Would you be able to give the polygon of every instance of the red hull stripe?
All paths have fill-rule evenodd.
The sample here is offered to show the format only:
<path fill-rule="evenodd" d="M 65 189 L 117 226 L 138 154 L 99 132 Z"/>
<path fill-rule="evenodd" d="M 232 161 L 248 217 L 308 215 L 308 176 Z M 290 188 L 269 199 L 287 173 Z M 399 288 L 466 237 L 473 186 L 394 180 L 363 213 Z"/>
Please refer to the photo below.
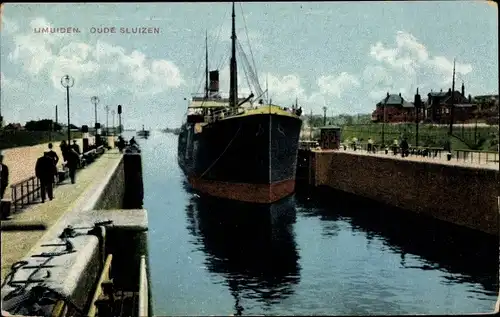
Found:
<path fill-rule="evenodd" d="M 212 196 L 245 202 L 260 203 L 273 203 L 293 193 L 295 189 L 295 180 L 293 179 L 278 182 L 271 184 L 258 184 L 236 183 L 218 181 L 199 179 L 193 177 L 189 177 L 189 182 L 194 189 Z"/>

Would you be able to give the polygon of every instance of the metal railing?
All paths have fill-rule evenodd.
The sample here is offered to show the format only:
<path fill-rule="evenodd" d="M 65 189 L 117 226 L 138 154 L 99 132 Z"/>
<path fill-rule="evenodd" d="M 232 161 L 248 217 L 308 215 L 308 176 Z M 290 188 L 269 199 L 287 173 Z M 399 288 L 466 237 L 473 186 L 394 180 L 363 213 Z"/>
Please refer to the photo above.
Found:
<path fill-rule="evenodd" d="M 457 161 L 461 159 L 466 162 L 477 163 L 481 164 L 482 163 L 499 163 L 499 153 L 492 151 L 485 151 L 463 150 L 453 150 L 453 153 Z"/>
<path fill-rule="evenodd" d="M 16 213 L 27 205 L 31 204 L 40 197 L 41 193 L 41 187 L 39 179 L 35 176 L 33 176 L 28 178 L 11 185 L 11 205 L 14 209 L 14 213 Z"/>
<path fill-rule="evenodd" d="M 204 120 L 206 123 L 210 123 L 221 119 L 238 115 L 245 113 L 245 109 L 241 107 L 237 107 L 239 108 L 226 108 L 218 110 L 213 111 L 211 114 L 204 116 Z"/>
<path fill-rule="evenodd" d="M 498 163 L 499 161 L 499 153 L 492 151 L 462 150 L 455 150 L 451 149 L 451 160 L 460 161 L 471 163 L 483 164 Z M 345 150 L 359 150 L 376 154 L 401 155 L 401 150 L 400 146 L 389 146 L 385 148 L 380 148 L 378 144 L 373 144 L 371 151 L 368 151 L 368 143 L 358 143 L 355 149 L 352 144 L 341 143 L 341 149 Z M 422 147 L 410 147 L 407 152 L 408 156 L 417 156 L 441 159 L 445 159 L 448 160 L 448 151 L 441 147 Z"/>
<path fill-rule="evenodd" d="M 319 142 L 315 141 L 300 141 L 299 144 L 299 149 L 302 150 L 309 150 L 315 148 L 319 146 Z"/>

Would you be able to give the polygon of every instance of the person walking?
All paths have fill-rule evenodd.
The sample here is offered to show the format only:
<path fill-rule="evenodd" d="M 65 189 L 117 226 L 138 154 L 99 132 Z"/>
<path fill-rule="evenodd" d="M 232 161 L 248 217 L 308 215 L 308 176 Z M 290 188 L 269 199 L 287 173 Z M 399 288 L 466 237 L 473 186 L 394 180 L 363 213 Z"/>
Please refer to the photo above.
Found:
<path fill-rule="evenodd" d="M 50 200 L 54 199 L 53 192 L 53 188 L 54 178 L 57 173 L 57 169 L 53 162 L 54 162 L 53 158 L 50 156 L 48 151 L 43 153 L 45 154 L 37 160 L 35 168 L 35 173 L 36 177 L 40 180 L 41 191 L 41 195 L 42 203 L 44 203 L 47 195 Z"/>
<path fill-rule="evenodd" d="M 59 161 L 59 158 L 57 154 L 53 149 L 53 144 L 51 143 L 49 143 L 48 146 L 49 149 L 48 154 L 53 160 L 57 171 L 57 165 Z M 58 182 L 56 181 L 57 177 L 57 174 L 56 172 L 55 178 L 55 182 Z"/>
<path fill-rule="evenodd" d="M 3 199 L 5 191 L 8 186 L 9 180 L 9 170 L 7 166 L 3 163 L 4 154 L 0 151 L 0 200 Z"/>
<path fill-rule="evenodd" d="M 63 161 L 66 162 L 67 162 L 67 154 L 69 146 L 66 142 L 67 141 L 63 140 L 60 145 L 60 149 L 63 157 Z"/>
<path fill-rule="evenodd" d="M 80 156 L 74 149 L 70 149 L 67 154 L 67 166 L 69 170 L 69 174 L 71 181 L 72 184 L 75 184 L 76 170 L 78 167 L 80 160 Z"/>
<path fill-rule="evenodd" d="M 57 154 L 53 149 L 53 144 L 51 143 L 48 144 L 48 150 L 49 148 L 48 154 L 54 161 L 54 165 L 58 166 L 57 165 L 59 161 L 59 158 Z"/>
<path fill-rule="evenodd" d="M 75 150 L 78 154 L 81 154 L 80 150 L 79 145 L 78 145 L 76 140 L 73 140 L 73 145 L 72 143 L 71 148 Z"/>
<path fill-rule="evenodd" d="M 372 141 L 371 136 L 368 140 L 368 143 L 367 150 L 370 154 L 373 150 L 374 153 L 373 144 L 373 139 Z"/>
<path fill-rule="evenodd" d="M 406 138 L 403 138 L 403 139 L 400 145 L 401 151 L 401 156 L 403 157 L 407 157 L 409 154 L 409 145 Z"/>

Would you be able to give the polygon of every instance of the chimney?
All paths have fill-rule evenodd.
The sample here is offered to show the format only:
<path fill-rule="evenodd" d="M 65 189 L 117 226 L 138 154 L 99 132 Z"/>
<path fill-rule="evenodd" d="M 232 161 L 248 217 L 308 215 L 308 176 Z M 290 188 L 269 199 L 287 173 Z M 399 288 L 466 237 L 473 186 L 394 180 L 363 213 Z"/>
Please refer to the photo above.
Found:
<path fill-rule="evenodd" d="M 464 83 L 462 83 L 461 90 L 462 96 L 466 97 L 465 96 L 465 90 Z"/>
<path fill-rule="evenodd" d="M 399 93 L 399 97 L 401 97 L 401 93 Z"/>
<path fill-rule="evenodd" d="M 442 89 L 439 91 L 442 92 Z"/>
<path fill-rule="evenodd" d="M 389 92 L 387 92 L 387 97 L 389 97 Z"/>
<path fill-rule="evenodd" d="M 451 96 L 451 91 L 452 93 L 451 89 L 452 88 L 449 88 L 448 92 Z"/>
<path fill-rule="evenodd" d="M 472 103 L 472 99 L 470 93 L 468 96 L 468 101 L 470 105 Z"/>

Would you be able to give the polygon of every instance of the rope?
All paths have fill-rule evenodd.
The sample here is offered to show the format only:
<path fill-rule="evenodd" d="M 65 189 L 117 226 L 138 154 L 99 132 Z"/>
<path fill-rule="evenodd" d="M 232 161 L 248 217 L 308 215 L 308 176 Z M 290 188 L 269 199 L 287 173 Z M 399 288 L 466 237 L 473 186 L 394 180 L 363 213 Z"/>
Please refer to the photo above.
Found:
<path fill-rule="evenodd" d="M 249 89 L 251 90 L 252 88 L 250 81 L 250 80 L 247 69 L 248 67 L 249 66 L 244 63 L 243 64 L 243 70 L 245 74 L 245 78 L 246 78 Z M 238 51 L 240 54 L 243 60 L 244 54 L 243 56 L 241 45 L 238 40 L 238 45 L 239 50 Z"/>
<path fill-rule="evenodd" d="M 254 59 L 252 49 L 251 50 L 250 40 L 248 35 L 248 31 L 245 18 L 244 16 L 243 9 L 241 4 L 240 2 L 240 7 L 242 14 L 242 16 L 244 24 L 245 30 L 247 37 L 248 44 L 251 55 L 252 61 L 253 63 L 253 67 L 257 73 L 257 70 Z M 257 85 L 260 90 L 261 91 L 263 90 L 261 89 L 260 89 L 260 85 L 257 77 Z"/>
<path fill-rule="evenodd" d="M 17 285 L 13 283 L 14 277 L 18 270 L 27 265 L 29 261 L 19 261 L 12 264 L 11 269 L 0 287 L 3 288 L 6 284 L 14 289 L 7 294 L 3 299 L 10 299 L 24 294 L 32 277 L 37 273 L 48 263 L 57 256 L 63 255 L 69 253 L 75 252 L 71 244 L 71 250 L 67 250 L 59 253 L 42 253 L 43 256 L 47 256 L 47 259 L 42 263 L 28 276 L 27 281 L 24 285 Z M 36 286 L 34 286 L 30 293 L 25 294 L 31 297 L 35 304 L 37 303 L 42 299 L 47 291 L 57 295 L 57 297 L 72 305 L 78 312 L 81 316 L 85 316 L 84 311 L 73 301 L 68 297 L 61 294 L 57 291 L 48 287 L 46 284 L 43 283 Z M 59 238 L 67 243 L 71 243 L 68 239 L 82 235 L 92 235 L 93 231 L 91 230 L 86 233 L 79 233 L 75 231 L 73 227 L 69 226 L 63 230 L 63 231 Z M 25 302 L 26 297 L 21 298 L 13 305 L 14 313 L 15 315 L 21 308 L 21 304 Z M 94 223 L 94 228 L 97 226 L 108 225 L 112 223 L 112 221 L 106 221 L 102 222 L 98 222 Z M 44 292 L 38 293 L 37 290 L 40 290 Z"/>
<path fill-rule="evenodd" d="M 237 131 L 224 150 L 216 160 L 197 178 L 200 179 L 206 174 L 206 173 L 212 169 L 212 168 L 220 159 L 225 153 L 231 145 L 234 140 L 235 140 L 241 129 L 241 122 L 240 125 Z"/>

